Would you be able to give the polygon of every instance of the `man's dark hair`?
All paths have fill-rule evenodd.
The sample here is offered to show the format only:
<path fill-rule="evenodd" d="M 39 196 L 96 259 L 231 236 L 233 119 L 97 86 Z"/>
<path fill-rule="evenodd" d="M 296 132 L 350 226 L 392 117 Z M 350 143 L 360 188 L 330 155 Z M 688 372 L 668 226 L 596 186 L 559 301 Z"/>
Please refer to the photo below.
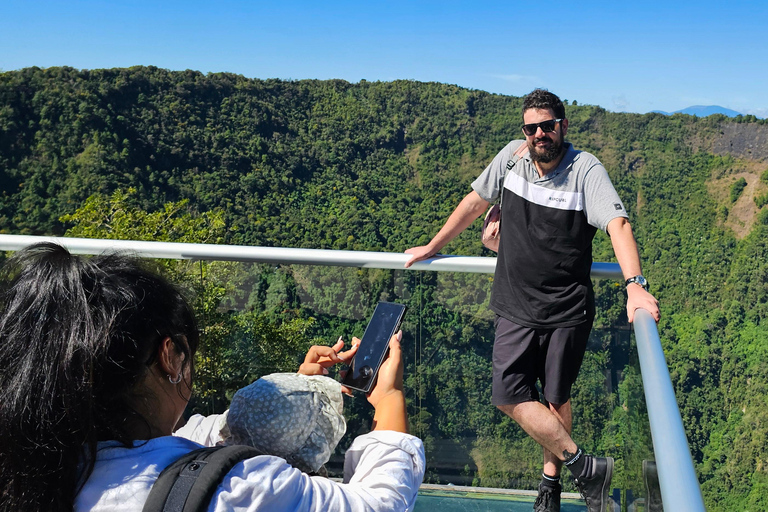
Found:
<path fill-rule="evenodd" d="M 189 367 L 200 340 L 191 307 L 175 287 L 134 258 L 115 254 L 87 258 L 73 255 L 59 245 L 43 242 L 20 251 L 4 265 L 0 274 L 0 462 L 0 511 L 71 511 L 77 491 L 93 469 L 98 441 L 117 440 L 130 447 L 133 440 L 125 429 L 129 421 L 141 419 L 131 406 L 132 400 L 142 393 L 140 382 L 154 361 L 160 342 L 168 336 Z"/>
<path fill-rule="evenodd" d="M 527 95 L 524 100 L 522 114 L 531 109 L 552 110 L 556 118 L 561 119 L 565 119 L 566 118 L 564 105 L 558 96 L 544 89 L 537 88 Z"/>

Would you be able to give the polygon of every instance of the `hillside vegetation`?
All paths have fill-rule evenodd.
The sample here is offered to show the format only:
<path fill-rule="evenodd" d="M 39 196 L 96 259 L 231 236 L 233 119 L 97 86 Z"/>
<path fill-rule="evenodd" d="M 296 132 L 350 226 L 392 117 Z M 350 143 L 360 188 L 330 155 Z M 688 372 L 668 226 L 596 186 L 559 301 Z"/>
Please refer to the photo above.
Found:
<path fill-rule="evenodd" d="M 3 233 L 115 237 L 351 250 L 399 251 L 428 241 L 497 151 L 520 133 L 522 99 L 435 83 L 253 80 L 236 75 L 137 67 L 126 69 L 29 68 L 0 74 L 0 229 Z M 768 136 L 768 125 L 751 117 L 621 114 L 573 103 L 568 105 L 569 141 L 601 158 L 629 212 L 652 291 L 660 299 L 663 317 L 659 328 L 708 510 L 768 510 Z M 538 479 L 540 453 L 514 425 L 489 406 L 491 318 L 486 309 L 490 277 L 355 269 L 281 268 L 212 263 L 193 267 L 167 263 L 167 270 L 194 289 L 208 334 L 201 355 L 199 410 L 218 410 L 237 386 L 270 370 L 288 370 L 309 342 L 330 341 L 328 332 L 360 333 L 376 300 L 397 298 L 410 303 L 406 345 L 408 382 L 413 431 L 426 439 L 431 464 L 447 453 L 455 454 L 456 480 L 485 485 L 530 485 Z M 638 459 L 650 456 L 636 365 L 628 346 L 623 287 L 597 281 L 598 315 L 592 346 L 575 393 L 576 435 L 588 449 L 617 455 L 626 487 L 636 486 Z M 488 256 L 473 227 L 444 249 L 444 253 Z M 350 406 L 350 432 L 362 427 L 369 416 L 359 400 Z M 595 261 L 613 261 L 609 239 L 600 233 L 594 244 Z M 429 473 L 433 482 L 451 478 Z"/>

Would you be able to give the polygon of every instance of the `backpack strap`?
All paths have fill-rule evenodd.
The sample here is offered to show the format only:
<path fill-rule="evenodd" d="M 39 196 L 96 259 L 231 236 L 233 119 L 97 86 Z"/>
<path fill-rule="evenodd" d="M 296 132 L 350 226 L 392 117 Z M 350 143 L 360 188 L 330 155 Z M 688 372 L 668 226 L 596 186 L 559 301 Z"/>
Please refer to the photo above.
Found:
<path fill-rule="evenodd" d="M 202 448 L 185 454 L 162 471 L 153 486 L 143 508 L 143 512 L 206 512 L 213 496 L 226 474 L 240 461 L 264 454 L 252 447 L 237 445 L 222 447 L 212 447 Z"/>
<path fill-rule="evenodd" d="M 506 170 L 501 174 L 499 186 L 499 207 L 501 207 L 503 198 L 503 186 L 507 171 L 511 170 L 516 164 L 521 157 L 528 153 L 529 149 L 526 141 L 523 141 L 517 148 L 510 159 L 508 161 L 506 165 Z"/>

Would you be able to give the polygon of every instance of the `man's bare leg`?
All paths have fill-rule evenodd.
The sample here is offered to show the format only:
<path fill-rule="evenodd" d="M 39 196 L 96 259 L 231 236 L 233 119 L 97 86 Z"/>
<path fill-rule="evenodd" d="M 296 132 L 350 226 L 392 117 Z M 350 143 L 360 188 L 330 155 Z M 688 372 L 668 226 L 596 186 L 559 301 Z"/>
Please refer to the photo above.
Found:
<path fill-rule="evenodd" d="M 529 401 L 524 403 L 497 406 L 500 410 L 516 421 L 523 429 L 531 437 L 561 463 L 577 453 L 578 448 L 571 438 L 569 433 L 561 421 L 559 414 L 556 414 L 539 401 Z"/>
<path fill-rule="evenodd" d="M 557 418 L 570 436 L 572 429 L 572 412 L 570 399 L 563 404 L 549 404 L 549 409 Z M 543 470 L 544 474 L 554 477 L 559 477 L 561 472 L 562 465 L 562 461 L 546 448 L 543 448 L 544 462 L 544 466 Z"/>
<path fill-rule="evenodd" d="M 581 453 L 571 437 L 561 419 L 570 418 L 570 403 L 563 404 L 554 411 L 538 401 L 530 401 L 518 404 L 498 406 L 502 411 L 513 419 L 536 441 L 557 460 L 559 464 L 569 460 L 569 468 L 576 479 L 576 484 L 585 500 L 588 512 L 608 512 L 610 505 L 609 494 L 614 462 L 612 457 L 595 457 Z"/>

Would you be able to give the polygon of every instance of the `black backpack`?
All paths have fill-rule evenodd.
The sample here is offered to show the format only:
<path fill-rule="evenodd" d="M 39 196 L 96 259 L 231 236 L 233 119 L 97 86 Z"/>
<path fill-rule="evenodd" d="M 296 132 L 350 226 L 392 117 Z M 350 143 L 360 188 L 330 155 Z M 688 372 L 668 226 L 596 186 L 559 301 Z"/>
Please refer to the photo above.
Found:
<path fill-rule="evenodd" d="M 211 500 L 217 488 L 231 468 L 242 460 L 264 454 L 253 447 L 238 445 L 202 448 L 184 455 L 162 471 L 152 488 L 143 508 L 143 512 L 207 512 Z"/>

